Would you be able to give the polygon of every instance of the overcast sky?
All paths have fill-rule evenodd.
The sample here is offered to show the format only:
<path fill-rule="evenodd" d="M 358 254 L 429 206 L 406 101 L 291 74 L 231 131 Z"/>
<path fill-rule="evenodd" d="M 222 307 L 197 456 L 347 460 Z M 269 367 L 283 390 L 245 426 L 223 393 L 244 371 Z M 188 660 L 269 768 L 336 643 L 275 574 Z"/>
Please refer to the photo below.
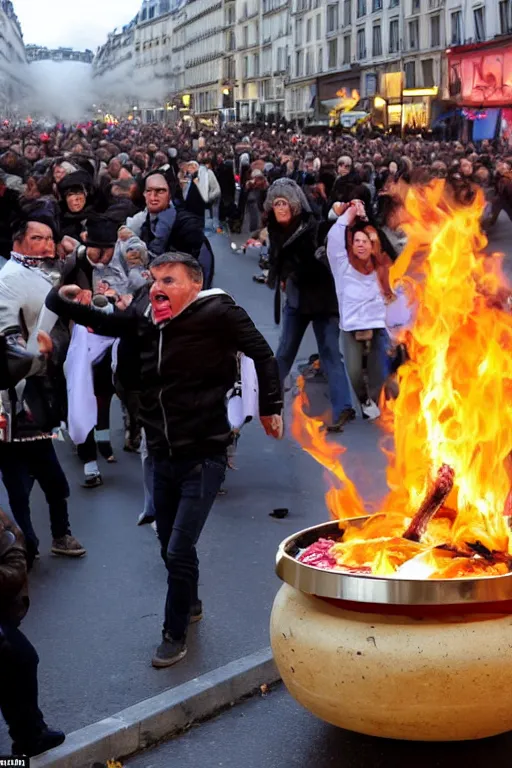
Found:
<path fill-rule="evenodd" d="M 83 50 L 87 48 L 94 50 L 105 41 L 107 33 L 116 27 L 121 27 L 133 18 L 142 4 L 141 0 L 86 0 L 78 4 L 72 0 L 14 0 L 14 6 L 22 27 L 25 43 L 45 45 L 51 47 L 67 46 Z"/>

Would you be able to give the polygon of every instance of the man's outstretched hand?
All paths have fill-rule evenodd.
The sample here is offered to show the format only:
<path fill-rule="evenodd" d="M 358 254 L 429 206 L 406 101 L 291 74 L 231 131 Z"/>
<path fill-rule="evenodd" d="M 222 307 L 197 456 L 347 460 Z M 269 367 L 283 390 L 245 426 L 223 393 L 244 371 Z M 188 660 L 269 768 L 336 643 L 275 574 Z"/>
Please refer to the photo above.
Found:
<path fill-rule="evenodd" d="M 85 290 L 76 285 L 67 285 L 61 287 L 59 290 L 59 294 L 61 298 L 81 304 L 90 305 L 92 301 L 92 292 L 89 290 Z"/>
<path fill-rule="evenodd" d="M 284 426 L 283 417 L 278 414 L 270 416 L 261 416 L 260 420 L 267 435 L 279 440 L 283 439 L 284 433 Z"/>

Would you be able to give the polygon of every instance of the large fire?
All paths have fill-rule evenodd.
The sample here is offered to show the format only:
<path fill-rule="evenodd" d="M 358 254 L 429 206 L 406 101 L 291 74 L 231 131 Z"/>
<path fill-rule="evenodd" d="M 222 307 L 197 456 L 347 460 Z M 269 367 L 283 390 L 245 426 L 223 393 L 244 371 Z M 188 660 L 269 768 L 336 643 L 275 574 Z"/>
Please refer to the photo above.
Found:
<path fill-rule="evenodd" d="M 394 434 L 394 453 L 388 453 L 387 483 L 390 490 L 377 513 L 362 525 L 349 524 L 339 542 L 327 546 L 335 568 L 377 575 L 440 578 L 504 574 L 512 570 L 512 552 L 507 499 L 511 487 L 512 413 L 512 316 L 501 300 L 506 293 L 500 257 L 483 254 L 486 241 L 479 228 L 483 203 L 479 195 L 471 205 L 461 207 L 450 204 L 441 181 L 428 187 L 409 189 L 405 203 L 410 216 L 408 246 L 391 269 L 391 284 L 404 286 L 414 306 L 412 325 L 403 333 L 410 359 L 399 371 L 399 398 L 386 404 L 381 426 Z M 292 431 L 299 444 L 334 476 L 325 500 L 332 515 L 340 519 L 367 515 L 363 500 L 339 461 L 346 449 L 328 440 L 320 421 L 307 415 L 308 401 L 301 381 L 295 402 Z M 431 504 L 444 478 L 445 491 L 439 504 Z"/>

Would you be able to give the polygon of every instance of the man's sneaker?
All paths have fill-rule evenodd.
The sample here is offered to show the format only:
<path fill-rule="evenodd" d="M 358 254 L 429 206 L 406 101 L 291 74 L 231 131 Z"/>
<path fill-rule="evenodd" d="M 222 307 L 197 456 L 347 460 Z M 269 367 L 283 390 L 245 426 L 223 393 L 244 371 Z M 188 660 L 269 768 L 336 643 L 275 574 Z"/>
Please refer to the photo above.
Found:
<path fill-rule="evenodd" d="M 95 488 L 103 485 L 102 475 L 98 472 L 93 472 L 85 475 L 85 479 L 83 485 L 84 488 Z"/>
<path fill-rule="evenodd" d="M 193 604 L 192 609 L 191 607 L 190 623 L 196 623 L 202 620 L 203 616 L 203 608 L 202 603 L 199 599 L 197 602 Z"/>
<path fill-rule="evenodd" d="M 85 555 L 86 551 L 85 549 L 74 536 L 69 534 L 58 539 L 54 539 L 52 543 L 52 548 L 51 550 L 53 554 L 71 557 L 81 557 Z"/>
<path fill-rule="evenodd" d="M 139 516 L 138 519 L 137 525 L 140 526 L 147 525 L 151 524 L 155 522 L 155 518 L 154 515 L 147 514 L 144 510 Z"/>
<path fill-rule="evenodd" d="M 12 752 L 13 756 L 22 756 L 33 757 L 41 754 L 62 744 L 65 740 L 65 735 L 62 731 L 45 728 L 37 737 L 24 743 L 13 743 Z"/>
<path fill-rule="evenodd" d="M 342 432 L 345 425 L 349 422 L 355 419 L 356 415 L 355 411 L 351 408 L 343 410 L 338 419 L 331 425 L 327 426 L 327 431 L 331 433 L 337 433 Z"/>
<path fill-rule="evenodd" d="M 181 642 L 173 640 L 170 636 L 164 633 L 162 642 L 156 650 L 152 660 L 152 666 L 156 668 L 163 668 L 171 666 L 177 663 L 183 659 L 187 652 L 187 648 L 185 642 L 181 641 Z"/>

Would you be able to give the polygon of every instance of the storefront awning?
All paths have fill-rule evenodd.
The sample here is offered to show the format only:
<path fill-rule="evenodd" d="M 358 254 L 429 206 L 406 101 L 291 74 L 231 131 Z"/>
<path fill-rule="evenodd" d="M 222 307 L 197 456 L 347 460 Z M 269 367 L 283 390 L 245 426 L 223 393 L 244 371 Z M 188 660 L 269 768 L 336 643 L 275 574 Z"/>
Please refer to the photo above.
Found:
<path fill-rule="evenodd" d="M 335 109 L 339 107 L 340 105 L 340 99 L 338 98 L 333 98 L 335 99 L 330 99 L 324 100 L 321 102 L 322 106 L 323 106 L 330 111 Z"/>

